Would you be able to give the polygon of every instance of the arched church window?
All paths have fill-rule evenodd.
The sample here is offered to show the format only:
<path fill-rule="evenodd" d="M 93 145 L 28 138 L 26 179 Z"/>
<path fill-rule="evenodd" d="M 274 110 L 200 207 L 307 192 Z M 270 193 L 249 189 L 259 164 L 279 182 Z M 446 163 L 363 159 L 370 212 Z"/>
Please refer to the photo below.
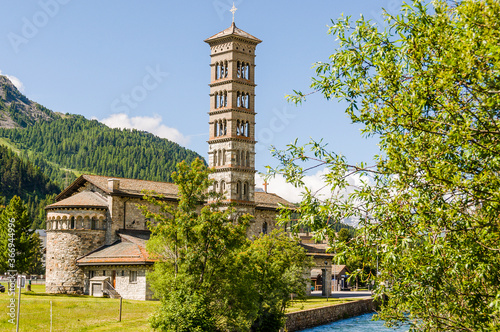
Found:
<path fill-rule="evenodd" d="M 223 99 L 224 101 L 223 106 L 226 107 L 227 107 L 227 91 L 224 91 L 224 95 Z"/>
<path fill-rule="evenodd" d="M 95 217 L 91 217 L 91 229 L 94 230 L 95 230 L 97 226 L 96 225 L 96 219 Z"/>
<path fill-rule="evenodd" d="M 75 229 L 75 220 L 74 216 L 71 216 L 70 219 L 70 227 L 71 229 Z"/>
<path fill-rule="evenodd" d="M 227 121 L 225 118 L 223 121 L 223 135 L 227 135 Z"/>
<path fill-rule="evenodd" d="M 223 155 L 222 160 L 222 165 L 225 165 L 226 163 L 226 152 L 224 148 L 222 151 L 222 157 Z"/>
<path fill-rule="evenodd" d="M 249 167 L 250 165 L 250 154 L 247 150 L 246 155 L 246 164 L 245 166 Z"/>
<path fill-rule="evenodd" d="M 245 136 L 245 125 L 244 121 L 241 121 L 240 134 L 241 136 Z"/>
<path fill-rule="evenodd" d="M 222 77 L 227 78 L 228 76 L 228 62 L 227 59 L 224 63 L 224 76 Z"/>
<path fill-rule="evenodd" d="M 236 106 L 239 107 L 241 107 L 241 94 L 238 90 L 237 95 Z"/>
<path fill-rule="evenodd" d="M 245 152 L 243 151 L 241 151 L 241 159 L 240 157 L 241 162 L 241 166 L 244 166 L 245 164 Z"/>
<path fill-rule="evenodd" d="M 220 149 L 218 152 L 218 165 L 221 166 L 222 164 L 222 154 Z"/>
<path fill-rule="evenodd" d="M 239 136 L 240 134 L 240 120 L 237 120 L 236 125 L 236 135 Z"/>
<path fill-rule="evenodd" d="M 225 182 L 223 179 L 221 182 L 221 193 L 225 193 L 225 188 L 226 190 L 225 186 Z"/>
<path fill-rule="evenodd" d="M 241 198 L 241 183 L 239 180 L 236 185 L 236 193 L 238 198 Z"/>
<path fill-rule="evenodd" d="M 219 64 L 217 61 L 215 64 L 215 78 L 216 80 L 220 78 L 219 73 Z"/>
<path fill-rule="evenodd" d="M 247 108 L 247 94 L 242 94 L 242 96 L 241 107 L 246 108 Z"/>
<path fill-rule="evenodd" d="M 242 189 L 243 199 L 248 200 L 248 185 L 246 181 L 243 185 L 243 191 Z"/>
<path fill-rule="evenodd" d="M 218 107 L 218 95 L 217 91 L 214 95 L 214 108 L 217 109 Z"/>
<path fill-rule="evenodd" d="M 236 155 L 235 162 L 238 167 L 240 163 L 240 155 L 238 150 L 236 150 Z"/>
<path fill-rule="evenodd" d="M 268 226 L 267 222 L 264 222 L 262 225 L 262 232 L 263 234 L 267 234 L 268 230 Z"/>
<path fill-rule="evenodd" d="M 240 61 L 237 61 L 237 78 L 240 78 L 241 76 L 241 65 Z"/>
<path fill-rule="evenodd" d="M 217 154 L 217 150 L 215 150 L 213 154 L 214 166 L 215 166 L 219 165 L 217 163 L 218 159 L 216 158 L 218 158 Z"/>

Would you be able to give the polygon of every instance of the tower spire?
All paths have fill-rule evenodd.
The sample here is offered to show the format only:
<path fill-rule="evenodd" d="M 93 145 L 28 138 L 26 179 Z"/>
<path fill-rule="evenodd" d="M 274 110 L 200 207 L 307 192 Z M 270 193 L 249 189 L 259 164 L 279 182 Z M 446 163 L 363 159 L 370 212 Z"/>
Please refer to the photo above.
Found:
<path fill-rule="evenodd" d="M 237 11 L 237 7 L 236 9 L 235 5 L 233 1 L 233 5 L 231 9 L 230 10 L 232 13 L 232 22 L 234 25 L 234 20 L 235 12 Z"/>

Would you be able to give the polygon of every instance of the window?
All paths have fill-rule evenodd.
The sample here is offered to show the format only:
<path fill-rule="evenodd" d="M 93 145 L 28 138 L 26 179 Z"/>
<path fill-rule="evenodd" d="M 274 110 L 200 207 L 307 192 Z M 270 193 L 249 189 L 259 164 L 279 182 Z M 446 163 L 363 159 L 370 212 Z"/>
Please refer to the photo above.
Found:
<path fill-rule="evenodd" d="M 106 276 L 106 270 L 103 270 L 103 274 L 101 275 Z"/>
<path fill-rule="evenodd" d="M 72 216 L 70 219 L 70 228 L 73 229 L 75 228 L 75 218 Z"/>
<path fill-rule="evenodd" d="M 96 229 L 96 222 L 95 217 L 92 217 L 91 220 L 91 228 L 92 230 Z"/>
<path fill-rule="evenodd" d="M 137 281 L 137 271 L 130 271 L 130 275 L 129 280 L 130 283 L 136 283 Z"/>
<path fill-rule="evenodd" d="M 267 222 L 264 222 L 262 226 L 262 232 L 263 234 L 267 234 L 267 229 L 268 227 Z"/>
<path fill-rule="evenodd" d="M 89 274 L 89 279 L 93 278 L 95 276 L 95 272 L 96 271 L 92 270 L 90 272 L 89 270 L 88 276 Z"/>
<path fill-rule="evenodd" d="M 122 277 L 125 276 L 125 271 L 123 270 L 121 270 L 121 275 Z"/>

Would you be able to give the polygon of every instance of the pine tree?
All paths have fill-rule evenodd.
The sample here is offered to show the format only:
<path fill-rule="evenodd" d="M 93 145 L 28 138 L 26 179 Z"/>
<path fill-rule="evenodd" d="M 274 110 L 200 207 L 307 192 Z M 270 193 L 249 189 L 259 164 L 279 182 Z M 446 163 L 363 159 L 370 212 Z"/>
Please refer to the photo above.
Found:
<path fill-rule="evenodd" d="M 40 243 L 40 239 L 33 230 L 30 230 L 31 222 L 26 205 L 18 196 L 14 196 L 6 207 L 1 211 L 0 218 L 0 273 L 10 270 L 15 270 L 19 273 L 25 273 L 29 271 L 36 257 L 42 258 Z M 13 253 L 14 257 L 8 256 Z M 13 261 L 8 259 L 10 258 L 15 260 Z"/>

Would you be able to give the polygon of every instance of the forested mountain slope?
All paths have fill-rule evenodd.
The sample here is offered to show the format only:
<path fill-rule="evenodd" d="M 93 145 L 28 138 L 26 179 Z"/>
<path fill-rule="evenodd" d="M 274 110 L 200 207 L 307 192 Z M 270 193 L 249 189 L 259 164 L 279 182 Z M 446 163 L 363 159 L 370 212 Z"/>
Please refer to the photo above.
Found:
<path fill-rule="evenodd" d="M 197 157 L 203 160 L 200 155 L 177 144 L 149 133 L 136 130 L 128 130 L 112 129 L 95 120 L 89 120 L 80 115 L 62 114 L 56 113 L 27 98 L 13 85 L 7 77 L 0 75 L 0 179 L 2 187 L 0 195 L 8 198 L 18 194 L 29 206 L 30 212 L 38 225 L 43 221 L 43 208 L 53 195 L 69 184 L 81 173 L 159 181 L 171 181 L 171 175 L 177 163 L 183 160 L 190 162 Z"/>
<path fill-rule="evenodd" d="M 33 220 L 33 229 L 44 226 L 45 218 L 44 207 L 53 202 L 54 196 L 62 190 L 36 167 L 30 163 L 23 160 L 8 148 L 0 145 L 0 205 L 6 205 L 11 198 L 15 195 L 19 196 L 28 206 L 28 210 Z"/>
<path fill-rule="evenodd" d="M 158 137 L 152 134 L 136 130 L 128 130 L 112 129 L 95 120 L 88 120 L 82 116 L 72 115 L 49 122 L 38 122 L 26 128 L 0 129 L 0 137 L 6 138 L 17 148 L 30 151 L 33 155 L 66 168 L 77 170 L 84 173 L 159 181 L 171 181 L 170 175 L 175 169 L 175 165 L 182 160 L 190 161 L 197 157 L 202 158 L 195 152 L 188 150 L 173 142 Z"/>

